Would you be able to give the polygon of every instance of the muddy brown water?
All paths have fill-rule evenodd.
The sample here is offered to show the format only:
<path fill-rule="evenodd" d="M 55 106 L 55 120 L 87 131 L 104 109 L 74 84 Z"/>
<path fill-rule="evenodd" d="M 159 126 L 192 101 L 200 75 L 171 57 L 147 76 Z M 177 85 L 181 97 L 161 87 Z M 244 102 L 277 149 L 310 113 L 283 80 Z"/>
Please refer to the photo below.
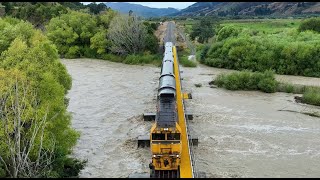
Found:
<path fill-rule="evenodd" d="M 183 91 L 192 92 L 193 99 L 187 100 L 186 109 L 194 113 L 194 120 L 189 122 L 192 135 L 199 137 L 199 146 L 194 149 L 197 166 L 196 170 L 205 171 L 208 177 L 320 177 L 320 118 L 308 116 L 304 114 L 278 110 L 285 110 L 309 112 L 320 112 L 320 108 L 294 102 L 294 94 L 280 93 L 269 94 L 253 91 L 230 91 L 218 88 L 210 88 L 209 82 L 219 73 L 232 71 L 208 67 L 200 65 L 196 68 L 182 68 L 183 72 L 181 75 L 184 79 L 182 83 Z M 73 79 L 73 86 L 67 95 L 70 99 L 68 110 L 73 114 L 72 126 L 82 134 L 74 150 L 74 156 L 79 158 L 88 160 L 87 166 L 81 171 L 80 177 L 126 177 L 132 173 L 149 172 L 148 165 L 151 155 L 149 148 L 137 149 L 136 138 L 140 135 L 148 135 L 152 122 L 144 122 L 141 115 L 145 112 L 155 112 L 155 100 L 160 68 L 152 66 L 144 66 L 128 65 L 93 59 L 62 59 Z M 287 76 L 277 76 L 277 80 L 310 85 L 320 85 L 320 79 L 314 78 Z M 194 86 L 198 83 L 203 85 L 199 88 Z"/>

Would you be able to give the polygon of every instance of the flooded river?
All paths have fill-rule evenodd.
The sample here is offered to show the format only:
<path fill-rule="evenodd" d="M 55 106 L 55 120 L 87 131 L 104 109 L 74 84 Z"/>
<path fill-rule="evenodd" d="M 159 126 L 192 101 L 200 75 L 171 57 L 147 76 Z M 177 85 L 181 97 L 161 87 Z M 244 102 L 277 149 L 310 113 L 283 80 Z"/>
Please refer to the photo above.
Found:
<path fill-rule="evenodd" d="M 223 70 L 200 65 L 196 68 L 182 68 L 183 72 L 181 76 L 185 79 L 182 81 L 183 91 L 192 92 L 193 99 L 186 101 L 186 109 L 194 113 L 194 120 L 189 123 L 192 134 L 199 137 L 199 145 L 195 150 L 197 170 L 205 171 L 208 177 L 320 177 L 320 118 L 312 117 L 304 114 L 286 111 L 320 112 L 320 108 L 313 106 L 295 103 L 293 94 L 281 93 L 268 94 L 254 91 L 230 91 L 218 88 L 210 88 L 208 82 L 221 72 L 231 72 L 227 70 Z M 128 65 L 99 60 L 83 59 L 65 60 L 61 60 L 66 66 L 73 79 L 73 86 L 68 95 L 70 99 L 68 110 L 73 114 L 72 127 L 81 132 L 81 136 L 74 150 L 74 156 L 88 160 L 87 166 L 81 172 L 80 177 L 125 177 L 134 172 L 147 172 L 151 154 L 149 148 L 137 149 L 136 138 L 140 135 L 148 135 L 152 122 L 144 122 L 141 115 L 145 112 L 154 112 L 156 104 L 155 100 L 160 68 L 151 66 L 142 66 Z M 310 85 L 320 85 L 320 79 L 314 78 L 283 76 L 277 76 L 277 80 Z M 202 87 L 198 88 L 193 85 L 201 82 Z"/>

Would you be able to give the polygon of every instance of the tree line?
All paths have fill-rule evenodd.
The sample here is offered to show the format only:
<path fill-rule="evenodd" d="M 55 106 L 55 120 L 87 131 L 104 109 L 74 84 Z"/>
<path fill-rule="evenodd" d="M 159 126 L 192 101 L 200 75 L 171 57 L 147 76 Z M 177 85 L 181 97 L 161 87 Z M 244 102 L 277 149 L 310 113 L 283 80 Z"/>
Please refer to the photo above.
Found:
<path fill-rule="evenodd" d="M 71 121 L 71 114 L 66 110 L 68 102 L 66 95 L 72 84 L 71 78 L 65 67 L 59 60 L 58 52 L 55 46 L 40 30 L 36 30 L 31 23 L 13 18 L 4 18 L 0 20 L 0 40 L 2 43 L 0 49 L 0 137 L 0 177 L 65 177 L 76 176 L 85 163 L 69 156 L 80 134 L 70 127 Z"/>
<path fill-rule="evenodd" d="M 130 64 L 143 63 L 151 63 L 160 59 L 157 54 L 159 49 L 158 39 L 153 35 L 159 24 L 144 21 L 132 12 L 124 15 L 116 12 L 100 4 L 92 3 L 86 6 L 80 3 L 64 2 L 59 3 L 39 2 L 11 2 L 2 4 L 6 6 L 6 17 L 0 19 L 0 141 L 0 177 L 76 177 L 87 162 L 70 157 L 72 150 L 80 134 L 71 128 L 71 114 L 67 111 L 68 101 L 66 96 L 72 85 L 72 80 L 65 67 L 60 61 L 60 57 L 72 58 L 83 57 L 101 58 Z"/>
<path fill-rule="evenodd" d="M 226 26 L 216 29 L 217 33 L 212 39 L 211 43 L 201 46 L 198 54 L 200 62 L 215 67 L 240 70 L 247 70 L 263 72 L 266 70 L 274 70 L 277 74 L 296 75 L 320 77 L 320 56 L 319 52 L 320 48 L 320 35 L 318 30 L 320 26 L 319 19 L 312 19 L 314 18 L 303 21 L 297 29 L 289 29 L 279 32 L 271 34 L 267 34 L 261 31 L 250 30 L 246 28 L 239 28 L 232 26 Z"/>

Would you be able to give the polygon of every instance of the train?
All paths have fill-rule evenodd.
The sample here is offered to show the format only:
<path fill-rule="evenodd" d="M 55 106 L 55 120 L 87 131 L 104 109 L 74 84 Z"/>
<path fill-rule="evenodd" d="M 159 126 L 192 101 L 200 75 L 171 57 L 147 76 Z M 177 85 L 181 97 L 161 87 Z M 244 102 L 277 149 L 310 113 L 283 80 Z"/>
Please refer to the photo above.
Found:
<path fill-rule="evenodd" d="M 164 55 L 162 63 L 159 81 L 159 85 L 157 95 L 157 110 L 156 114 L 155 121 L 151 129 L 150 138 L 150 146 L 152 154 L 152 161 L 149 165 L 150 171 L 150 177 L 155 178 L 159 177 L 160 178 L 168 177 L 169 178 L 179 178 L 180 176 L 181 150 L 182 151 L 181 133 L 181 129 L 178 122 L 178 117 L 176 101 L 176 84 L 174 67 L 173 46 L 173 42 L 166 42 L 164 48 Z"/>

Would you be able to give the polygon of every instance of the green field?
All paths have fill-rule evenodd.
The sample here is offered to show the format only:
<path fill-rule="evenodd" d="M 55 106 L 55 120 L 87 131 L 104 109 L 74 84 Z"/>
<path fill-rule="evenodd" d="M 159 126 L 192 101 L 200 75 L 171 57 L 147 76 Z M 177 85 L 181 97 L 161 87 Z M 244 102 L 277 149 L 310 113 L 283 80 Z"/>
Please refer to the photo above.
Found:
<path fill-rule="evenodd" d="M 240 28 L 246 28 L 254 30 L 263 31 L 265 31 L 267 33 L 277 33 L 283 31 L 287 29 L 298 28 L 299 24 L 300 26 L 301 19 L 253 19 L 251 20 L 226 20 L 220 23 L 222 24 L 219 25 L 224 26 L 229 26 L 231 25 Z"/>
<path fill-rule="evenodd" d="M 223 20 L 219 22 L 220 26 L 232 26 L 230 25 L 240 28 L 246 28 L 254 30 L 264 31 L 267 33 L 275 33 L 288 29 L 296 28 L 300 25 L 301 19 L 241 19 L 237 20 Z M 180 25 L 184 26 L 185 30 L 186 33 L 190 33 L 193 25 L 194 24 L 199 20 L 194 20 L 188 19 L 190 20 L 185 20 L 177 21 Z"/>

